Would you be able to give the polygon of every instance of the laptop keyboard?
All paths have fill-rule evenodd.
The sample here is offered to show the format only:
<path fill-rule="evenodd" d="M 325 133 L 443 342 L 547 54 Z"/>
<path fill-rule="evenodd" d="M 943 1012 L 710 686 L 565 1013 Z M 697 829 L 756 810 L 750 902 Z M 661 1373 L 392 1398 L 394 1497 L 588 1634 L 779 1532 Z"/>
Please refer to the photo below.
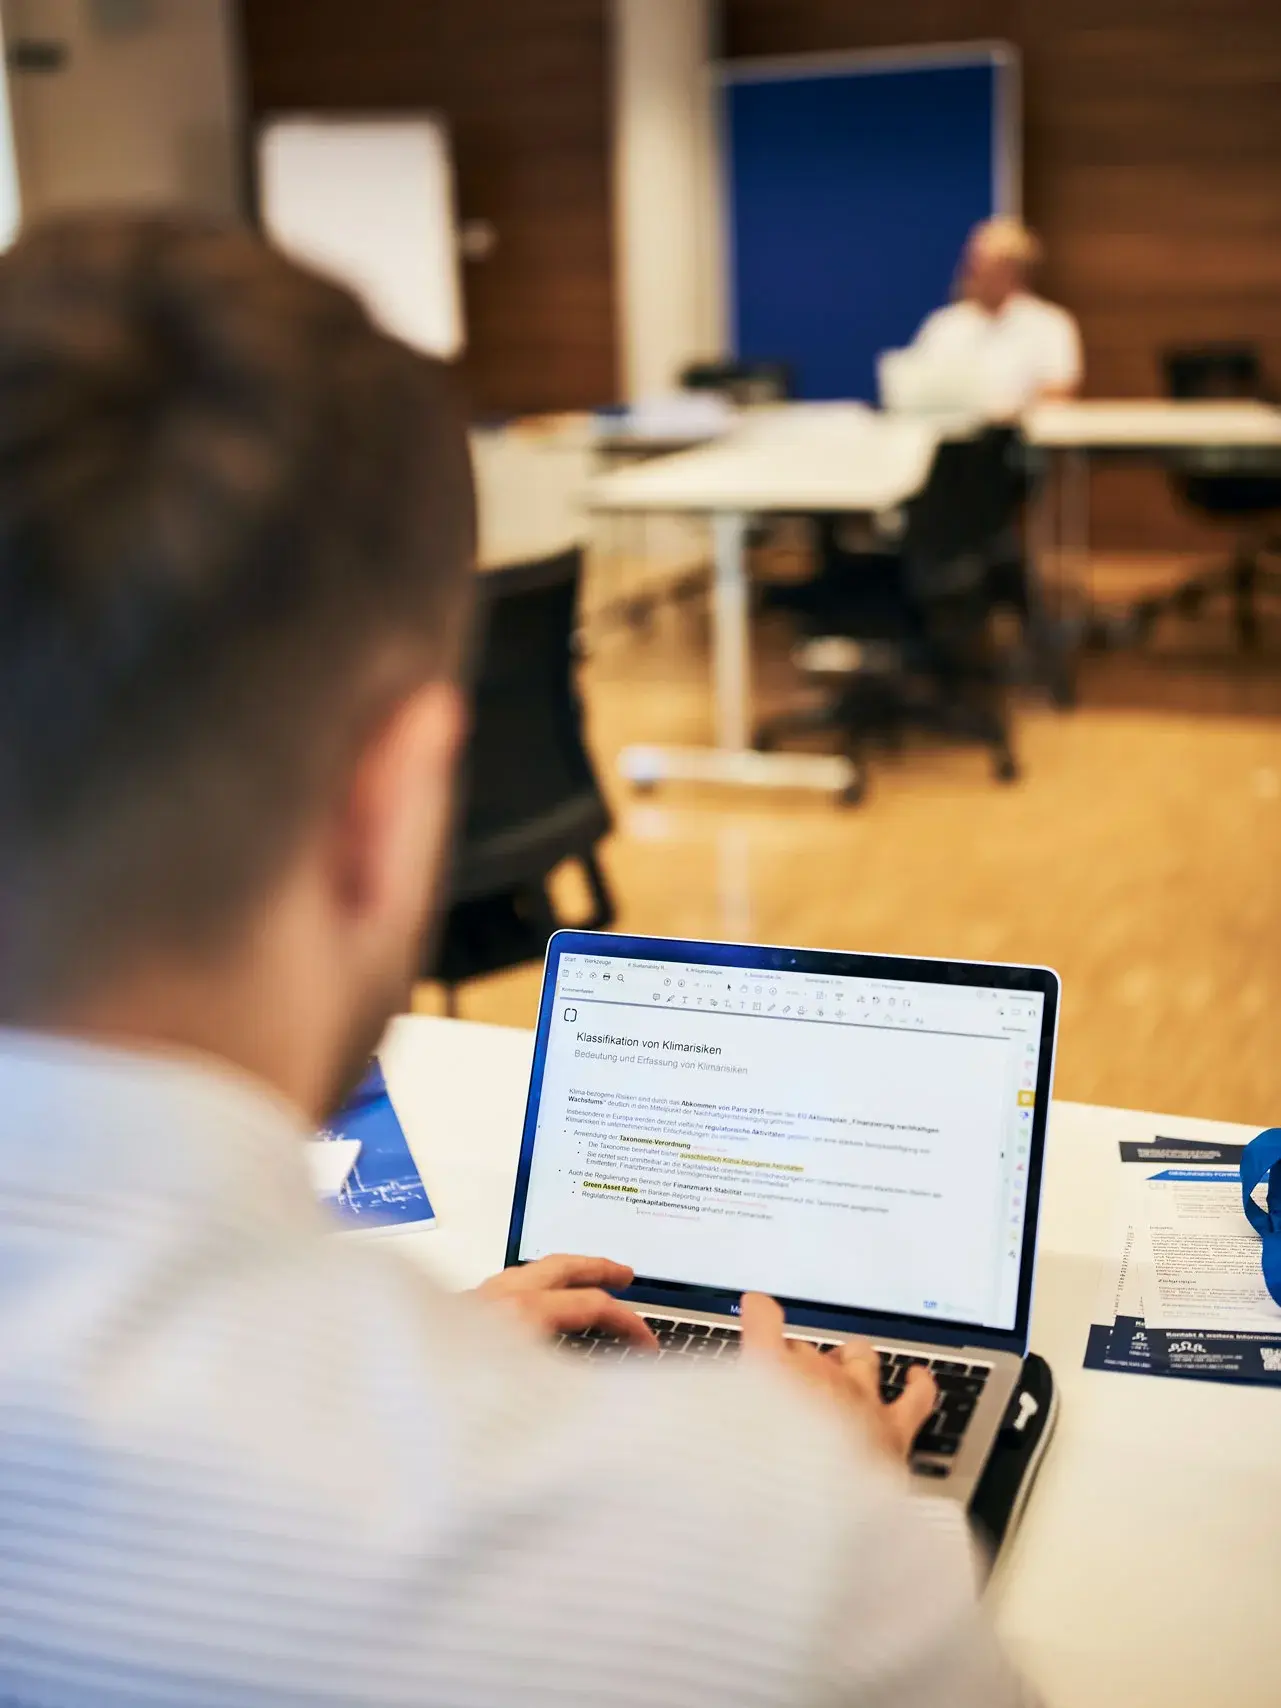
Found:
<path fill-rule="evenodd" d="M 938 1404 L 913 1443 L 913 1469 L 922 1476 L 947 1477 L 991 1371 L 991 1366 L 943 1357 L 929 1357 L 889 1347 L 877 1347 L 881 1363 L 881 1395 L 888 1402 L 900 1395 L 912 1366 L 929 1368 L 939 1390 Z M 741 1330 L 732 1326 L 652 1316 L 643 1317 L 658 1341 L 657 1352 L 627 1345 L 598 1329 L 578 1335 L 560 1335 L 558 1345 L 569 1356 L 601 1362 L 671 1358 L 704 1360 L 734 1359 L 741 1350 Z M 806 1340 L 825 1353 L 838 1344 L 807 1336 L 791 1337 Z"/>

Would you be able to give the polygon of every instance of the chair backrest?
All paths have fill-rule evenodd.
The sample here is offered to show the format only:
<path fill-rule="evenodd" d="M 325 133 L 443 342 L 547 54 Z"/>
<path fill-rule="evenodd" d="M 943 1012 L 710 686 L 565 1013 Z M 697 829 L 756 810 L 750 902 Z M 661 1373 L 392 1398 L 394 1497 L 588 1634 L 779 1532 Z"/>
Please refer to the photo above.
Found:
<path fill-rule="evenodd" d="M 1025 477 L 1019 453 L 1020 437 L 1014 428 L 990 427 L 969 438 L 940 441 L 924 488 L 907 506 L 907 521 L 900 548 L 912 592 L 925 599 L 978 590 L 985 582 L 991 548 L 1013 521 L 1025 492 Z"/>
<path fill-rule="evenodd" d="M 1261 397 L 1264 387 L 1262 365 L 1257 346 L 1245 343 L 1219 343 L 1193 347 L 1171 348 L 1162 353 L 1162 364 L 1167 394 L 1175 400 L 1192 400 L 1220 398 L 1251 399 Z"/>
<path fill-rule="evenodd" d="M 792 374 L 787 364 L 775 361 L 744 361 L 728 358 L 720 360 L 695 362 L 687 366 L 679 376 L 682 389 L 694 391 L 715 391 L 723 394 L 736 403 L 746 405 L 787 401 L 792 395 Z"/>
<path fill-rule="evenodd" d="M 1221 343 L 1165 351 L 1162 359 L 1167 391 L 1175 400 L 1264 399 L 1268 389 L 1258 347 L 1247 343 Z M 1281 509 L 1281 480 L 1275 473 L 1217 472 L 1218 452 L 1206 458 L 1207 472 L 1199 472 L 1195 455 L 1189 452 L 1182 469 L 1171 474 L 1173 488 L 1192 509 L 1210 516 L 1242 521 Z"/>
<path fill-rule="evenodd" d="M 546 560 L 491 572 L 481 577 L 477 663 L 473 691 L 473 719 L 460 779 L 459 816 L 450 888 L 451 902 L 541 878 L 565 857 L 586 852 L 609 828 L 610 820 L 585 743 L 581 704 L 575 682 L 575 616 L 582 556 L 576 548 Z"/>

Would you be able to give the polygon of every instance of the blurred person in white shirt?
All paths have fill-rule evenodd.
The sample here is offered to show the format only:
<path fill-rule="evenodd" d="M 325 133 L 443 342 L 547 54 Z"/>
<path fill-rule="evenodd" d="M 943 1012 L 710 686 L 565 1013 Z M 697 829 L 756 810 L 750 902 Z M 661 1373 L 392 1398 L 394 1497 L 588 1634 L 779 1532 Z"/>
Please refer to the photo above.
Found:
<path fill-rule="evenodd" d="M 987 412 L 996 417 L 1015 416 L 1034 403 L 1072 398 L 1079 390 L 1083 375 L 1082 343 L 1076 321 L 1067 310 L 1034 294 L 1029 286 L 1042 257 L 1040 241 L 1018 220 L 1002 215 L 980 223 L 970 232 L 958 272 L 958 300 L 932 313 L 921 326 L 911 347 L 913 354 L 937 365 L 940 372 L 968 372 Z"/>
<path fill-rule="evenodd" d="M 979 1611 L 966 1518 L 955 1503 L 912 1496 L 904 1459 L 935 1395 L 924 1371 L 887 1407 L 870 1348 L 829 1357 L 786 1343 L 773 1301 L 744 1299 L 744 1355 L 732 1368 L 679 1370 L 641 1359 L 589 1369 L 549 1350 L 547 1336 L 597 1325 L 650 1345 L 651 1331 L 613 1294 L 632 1274 L 601 1258 L 546 1258 L 463 1296 L 445 1294 L 393 1249 L 340 1239 L 312 1195 L 302 1142 L 360 1075 L 391 1014 L 407 1004 L 448 841 L 474 531 L 466 442 L 445 371 L 376 332 L 354 300 L 236 233 L 175 221 L 71 220 L 24 236 L 0 265 L 0 1701 L 52 1708 L 573 1708 L 1007 1708 L 1019 1691 Z"/>

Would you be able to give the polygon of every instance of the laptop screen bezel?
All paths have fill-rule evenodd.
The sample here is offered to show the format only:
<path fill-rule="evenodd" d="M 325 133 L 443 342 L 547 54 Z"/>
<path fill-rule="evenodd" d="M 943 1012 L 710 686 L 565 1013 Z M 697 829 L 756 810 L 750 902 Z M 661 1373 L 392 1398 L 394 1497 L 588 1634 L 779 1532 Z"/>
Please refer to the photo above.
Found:
<path fill-rule="evenodd" d="M 847 952 L 569 931 L 555 933 L 548 947 L 505 1259 L 507 1268 L 523 1262 L 519 1255 L 560 961 L 565 953 L 624 959 L 680 962 L 749 971 L 896 980 L 1041 994 L 1044 999 L 1028 1167 L 1026 1202 L 1015 1319 L 1009 1330 L 927 1315 L 870 1312 L 811 1300 L 779 1297 L 790 1325 L 959 1346 L 977 1346 L 1026 1355 L 1032 1304 L 1038 1223 L 1061 988 L 1057 974 L 1047 967 L 928 959 Z M 637 1305 L 736 1316 L 740 1305 L 737 1292 L 639 1275 L 621 1297 Z"/>

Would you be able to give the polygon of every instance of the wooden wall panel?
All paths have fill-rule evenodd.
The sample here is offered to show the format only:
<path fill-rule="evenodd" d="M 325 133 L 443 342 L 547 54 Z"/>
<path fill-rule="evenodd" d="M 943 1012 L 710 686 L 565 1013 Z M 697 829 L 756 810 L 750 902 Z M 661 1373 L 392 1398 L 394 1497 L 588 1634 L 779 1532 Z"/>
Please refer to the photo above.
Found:
<path fill-rule="evenodd" d="M 481 414 L 588 407 L 611 401 L 617 392 L 610 146 L 610 77 L 605 0 L 240 0 L 250 120 L 275 110 L 342 111 L 432 109 L 447 117 L 452 132 L 461 216 L 492 222 L 499 241 L 490 259 L 464 264 L 468 338 L 464 375 L 473 407 Z"/>
<path fill-rule="evenodd" d="M 1045 290 L 1079 315 L 1087 349 L 1087 391 L 1094 395 L 1151 395 L 1160 385 L 1159 353 L 1164 346 L 1210 339 L 1250 339 L 1260 344 L 1275 381 L 1281 387 L 1281 3 L 1263 0 L 894 0 L 725 0 L 725 50 L 730 58 L 993 38 L 1011 40 L 1021 51 L 1024 76 L 1026 213 L 1048 243 Z M 1181 516 L 1158 475 L 1116 471 L 1096 484 L 1096 533 L 1100 543 L 1121 548 L 1216 544 L 1219 536 Z"/>
<path fill-rule="evenodd" d="M 1159 386 L 1159 351 L 1171 343 L 1235 337 L 1256 339 L 1281 386 L 1281 0 L 870 0 L 723 0 L 723 42 L 730 57 L 999 38 L 1019 47 L 1025 72 L 1025 207 L 1050 247 L 1044 288 L 1080 316 L 1087 347 L 1090 394 L 1149 395 Z M 465 371 L 476 410 L 498 412 L 590 406 L 614 397 L 618 385 L 610 192 L 610 79 L 606 0 L 242 0 L 250 110 L 437 107 L 452 123 L 462 213 L 494 222 L 500 243 L 492 259 L 465 268 L 470 344 Z M 1180 516 L 1159 475 L 1126 471 L 1099 479 L 1096 512 L 1100 542 L 1115 547 L 1211 544 L 1217 535 Z"/>

